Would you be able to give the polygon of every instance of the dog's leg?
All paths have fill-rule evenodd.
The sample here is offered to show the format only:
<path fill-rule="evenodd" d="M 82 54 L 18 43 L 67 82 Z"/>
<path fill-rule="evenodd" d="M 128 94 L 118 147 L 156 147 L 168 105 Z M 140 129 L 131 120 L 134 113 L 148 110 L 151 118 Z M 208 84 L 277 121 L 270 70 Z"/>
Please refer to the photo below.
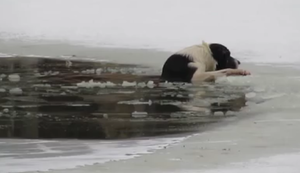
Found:
<path fill-rule="evenodd" d="M 216 71 L 214 72 L 218 73 L 222 73 L 226 75 L 227 76 L 243 76 L 250 75 L 251 73 L 245 70 L 239 69 L 225 69 Z"/>
<path fill-rule="evenodd" d="M 234 76 L 236 75 L 241 76 L 250 75 L 250 72 L 240 69 L 233 69 L 229 68 L 215 71 L 211 71 L 207 72 L 205 67 L 206 66 L 200 63 L 194 63 L 194 62 L 188 64 L 189 68 L 195 68 L 196 70 L 193 75 L 191 81 L 192 83 L 205 81 L 209 82 L 210 81 L 215 81 L 218 77 L 227 76 Z"/>
<path fill-rule="evenodd" d="M 208 72 L 205 72 L 198 70 L 194 73 L 192 80 L 192 83 L 204 81 L 208 81 L 207 82 L 216 80 L 218 77 L 227 76 L 243 76 L 250 75 L 250 72 L 240 69 L 225 69 L 221 70 Z"/>

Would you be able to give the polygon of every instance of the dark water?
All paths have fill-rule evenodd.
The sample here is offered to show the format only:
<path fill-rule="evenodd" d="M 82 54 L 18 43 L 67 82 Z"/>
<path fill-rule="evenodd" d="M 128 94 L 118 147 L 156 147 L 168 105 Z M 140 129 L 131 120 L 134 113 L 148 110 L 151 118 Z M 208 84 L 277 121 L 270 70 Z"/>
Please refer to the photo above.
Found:
<path fill-rule="evenodd" d="M 5 138 L 57 138 L 112 139 L 169 134 L 191 132 L 200 130 L 205 125 L 219 121 L 229 116 L 236 116 L 241 108 L 245 106 L 245 96 L 243 92 L 244 87 L 227 86 L 218 84 L 204 83 L 200 86 L 194 86 L 186 84 L 172 84 L 160 83 L 158 78 L 159 72 L 153 75 L 151 68 L 135 65 L 122 64 L 88 61 L 49 59 L 33 57 L 0 58 L 0 137 Z M 210 114 L 216 111 L 226 112 L 235 110 L 235 113 L 228 113 L 224 116 Z"/>

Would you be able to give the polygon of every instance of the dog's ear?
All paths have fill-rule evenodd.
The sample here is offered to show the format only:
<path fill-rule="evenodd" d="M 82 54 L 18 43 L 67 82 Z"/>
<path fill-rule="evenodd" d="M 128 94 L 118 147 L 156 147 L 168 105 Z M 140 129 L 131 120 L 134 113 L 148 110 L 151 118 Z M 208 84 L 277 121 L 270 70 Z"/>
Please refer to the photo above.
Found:
<path fill-rule="evenodd" d="M 235 58 L 234 58 L 230 56 L 230 58 L 229 58 L 227 63 L 226 66 L 228 68 L 237 69 L 241 63 L 240 62 L 240 61 Z"/>
<path fill-rule="evenodd" d="M 218 43 L 214 43 L 210 44 L 210 47 L 212 54 L 213 57 L 217 62 L 216 70 L 227 69 L 225 68 L 230 68 L 234 67 L 237 68 L 235 61 L 231 56 L 231 53 L 229 49 L 223 45 Z"/>
<path fill-rule="evenodd" d="M 224 58 L 226 58 L 230 57 L 230 51 L 228 50 L 223 50 L 222 53 Z"/>
<path fill-rule="evenodd" d="M 223 50 L 222 51 L 222 57 L 221 61 L 223 61 L 225 66 L 227 65 L 225 64 L 228 64 L 231 60 L 230 51 L 225 49 Z"/>
<path fill-rule="evenodd" d="M 231 60 L 230 56 L 230 52 L 228 50 L 222 49 L 216 54 L 218 54 L 216 58 L 217 58 L 218 63 L 218 67 L 219 69 L 223 69 L 228 68 L 228 64 L 229 64 Z"/>

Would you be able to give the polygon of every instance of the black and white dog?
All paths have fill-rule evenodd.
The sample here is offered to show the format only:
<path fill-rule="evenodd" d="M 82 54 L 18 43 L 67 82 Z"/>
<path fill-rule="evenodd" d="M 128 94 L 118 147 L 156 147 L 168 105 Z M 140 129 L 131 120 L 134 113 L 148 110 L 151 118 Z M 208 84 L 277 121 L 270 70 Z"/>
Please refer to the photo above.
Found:
<path fill-rule="evenodd" d="M 213 43 L 209 44 L 203 41 L 202 44 L 189 46 L 173 54 L 168 58 L 163 66 L 161 76 L 161 80 L 172 82 L 182 82 L 193 83 L 199 81 L 213 81 L 219 76 L 225 76 L 239 75 L 243 76 L 246 75 L 250 75 L 250 73 L 244 70 L 238 68 L 240 62 L 236 59 L 231 56 L 231 53 L 228 48 L 221 44 L 217 43 Z"/>

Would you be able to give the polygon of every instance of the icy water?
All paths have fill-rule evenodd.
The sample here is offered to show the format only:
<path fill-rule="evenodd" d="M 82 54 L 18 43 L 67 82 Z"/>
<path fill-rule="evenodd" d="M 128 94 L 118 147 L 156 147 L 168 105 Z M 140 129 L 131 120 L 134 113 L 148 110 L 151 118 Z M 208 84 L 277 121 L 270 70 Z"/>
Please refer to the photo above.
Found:
<path fill-rule="evenodd" d="M 140 66 L 90 61 L 48 59 L 29 57 L 2 57 L 1 62 L 1 96 L 2 122 L 1 137 L 38 138 L 69 138 L 92 139 L 112 139 L 158 135 L 166 133 L 193 132 L 193 124 L 196 128 L 202 123 L 218 121 L 209 115 L 217 111 L 239 111 L 246 103 L 244 91 L 248 86 L 239 86 L 213 85 L 209 83 L 194 87 L 188 84 L 173 84 L 165 83 L 159 80 L 159 74 L 153 75 L 146 74 L 152 69 Z M 189 102 L 198 97 L 194 115 L 190 110 L 194 106 Z"/>
<path fill-rule="evenodd" d="M 152 68 L 146 66 L 79 60 L 74 57 L 64 60 L 36 57 L 2 57 L 0 66 L 1 80 L 1 109 L 0 124 L 1 150 L 1 169 L 16 171 L 27 171 L 66 168 L 88 164 L 103 163 L 109 161 L 133 158 L 139 154 L 150 152 L 149 150 L 159 149 L 181 141 L 192 134 L 199 131 L 204 131 L 209 124 L 218 122 L 225 118 L 237 116 L 231 111 L 238 112 L 246 105 L 245 92 L 249 91 L 249 86 L 245 85 L 239 86 L 207 83 L 200 86 L 194 86 L 182 83 L 175 84 L 165 83 L 159 80 L 159 73 L 155 74 Z M 104 140 L 117 140 L 119 141 L 104 141 Z M 222 113 L 214 116 L 216 112 Z M 18 138 L 16 139 L 3 139 L 5 138 Z M 12 165 L 24 165 L 16 167 Z"/>
<path fill-rule="evenodd" d="M 254 0 L 250 1 L 230 0 L 148 0 L 142 1 L 132 0 L 0 0 L 0 94 L 0 162 L 1 172 L 44 171 L 58 169 L 50 172 L 74 172 L 78 173 L 95 172 L 231 172 L 297 172 L 300 168 L 294 161 L 299 159 L 300 142 L 297 138 L 299 115 L 299 68 L 300 54 L 298 49 L 300 42 L 298 38 L 300 29 L 299 18 L 300 3 L 296 0 Z M 166 85 L 157 81 L 161 66 L 170 53 L 188 45 L 201 43 L 202 39 L 208 42 L 221 42 L 230 48 L 233 56 L 242 61 L 242 67 L 251 71 L 252 75 L 244 78 L 234 77 L 219 79 L 216 84 L 205 84 L 201 86 L 181 85 Z M 210 115 L 211 111 L 217 111 L 214 117 Z M 46 60 L 41 57 L 55 58 Z"/>

